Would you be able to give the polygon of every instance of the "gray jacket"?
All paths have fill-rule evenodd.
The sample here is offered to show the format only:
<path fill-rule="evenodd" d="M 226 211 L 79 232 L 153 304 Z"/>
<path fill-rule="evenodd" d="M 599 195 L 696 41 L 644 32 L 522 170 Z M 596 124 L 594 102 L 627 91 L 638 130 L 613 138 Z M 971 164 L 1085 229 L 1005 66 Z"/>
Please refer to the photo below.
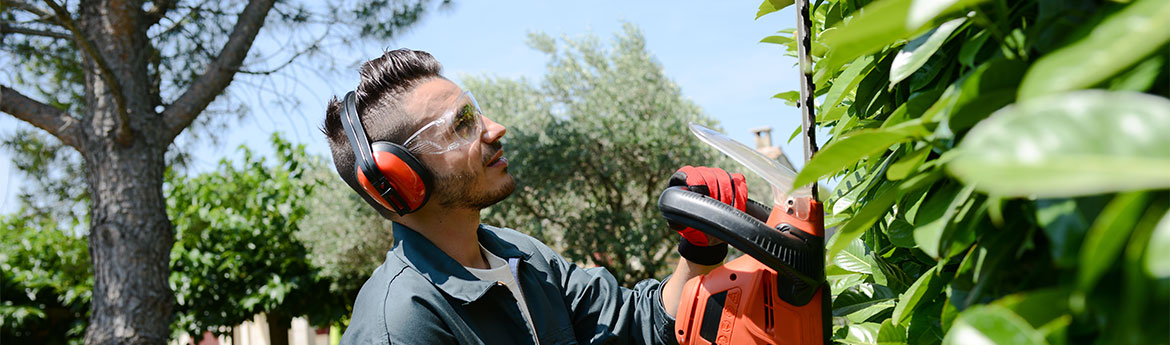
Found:
<path fill-rule="evenodd" d="M 419 233 L 396 223 L 393 231 L 396 244 L 385 261 L 364 284 L 355 302 L 351 321 L 342 338 L 342 344 L 532 344 L 532 336 L 515 300 L 505 285 L 479 280 Z M 602 268 L 583 269 L 569 262 L 539 241 L 513 230 L 481 225 L 477 234 L 484 249 L 504 259 L 519 258 L 516 275 L 523 292 L 539 340 L 542 345 L 563 344 L 675 344 L 673 333 L 675 320 L 667 314 L 661 301 L 661 283 L 653 280 L 641 281 L 632 290 L 619 286 L 613 276 Z"/>

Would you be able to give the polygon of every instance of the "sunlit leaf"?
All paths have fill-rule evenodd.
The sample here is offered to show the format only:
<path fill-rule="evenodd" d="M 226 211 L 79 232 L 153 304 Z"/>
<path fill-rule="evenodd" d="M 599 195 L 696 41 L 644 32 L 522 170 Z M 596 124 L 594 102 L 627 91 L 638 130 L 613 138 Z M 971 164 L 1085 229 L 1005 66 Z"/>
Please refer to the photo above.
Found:
<path fill-rule="evenodd" d="M 847 335 L 844 339 L 839 340 L 842 344 L 859 345 L 869 345 L 876 344 L 878 333 L 881 325 L 877 323 L 862 323 L 860 324 L 852 324 L 848 326 Z"/>
<path fill-rule="evenodd" d="M 973 307 L 961 313 L 943 340 L 943 344 L 982 345 L 1046 345 L 1043 335 L 1030 326 L 1025 320 L 1008 309 L 997 305 L 986 305 Z"/>
<path fill-rule="evenodd" d="M 1170 211 L 1158 222 L 1150 239 L 1148 248 L 1146 249 L 1145 266 L 1148 273 L 1155 278 L 1160 279 L 1170 277 Z"/>
<path fill-rule="evenodd" d="M 904 156 L 890 166 L 886 173 L 886 179 L 893 181 L 900 180 L 907 177 L 917 169 L 923 162 L 932 150 L 932 148 L 927 146 L 910 153 Z"/>
<path fill-rule="evenodd" d="M 890 207 L 896 200 L 897 193 L 894 187 L 886 187 L 877 191 L 875 196 L 869 199 L 846 224 L 841 227 L 834 236 L 827 249 L 827 254 L 831 257 L 846 247 L 849 243 L 858 238 L 878 220 L 882 216 L 888 212 Z"/>
<path fill-rule="evenodd" d="M 759 7 L 758 11 L 756 15 L 755 20 L 767 14 L 775 12 L 781 10 L 786 7 L 791 5 L 795 2 L 792 0 L 764 0 Z"/>
<path fill-rule="evenodd" d="M 907 329 L 903 326 L 894 324 L 889 318 L 888 320 L 883 321 L 879 330 L 877 340 L 877 345 L 896 345 L 907 344 L 908 339 L 907 336 Z"/>
<path fill-rule="evenodd" d="M 1089 35 L 1078 41 L 1043 56 L 1035 62 L 1024 77 L 1019 93 L 1019 99 L 1030 99 L 1049 94 L 1091 87 L 1137 63 L 1158 49 L 1162 49 L 1170 39 L 1170 2 L 1163 0 L 1136 0 L 1095 26 Z"/>
<path fill-rule="evenodd" d="M 939 267 L 937 266 L 923 273 L 921 277 L 917 280 L 900 296 L 899 301 L 891 317 L 895 324 L 902 324 L 909 319 L 910 315 L 924 299 L 932 299 L 931 292 L 937 293 L 936 289 L 941 287 L 941 284 L 932 282 L 939 278 L 937 274 Z"/>
<path fill-rule="evenodd" d="M 772 36 L 768 36 L 763 39 L 761 39 L 760 43 L 767 43 L 778 44 L 783 45 L 791 43 L 795 40 L 791 36 L 779 35 L 774 35 Z"/>
<path fill-rule="evenodd" d="M 1170 100 L 1150 95 L 1124 92 L 1080 91 L 1016 104 L 1000 110 L 971 130 L 956 150 L 958 154 L 947 166 L 950 173 L 988 193 L 1006 196 L 1026 196 L 1057 197 L 1086 195 L 1133 189 L 1170 187 L 1170 137 L 1164 134 L 1170 132 Z"/>
<path fill-rule="evenodd" d="M 958 18 L 946 22 L 926 33 L 908 42 L 898 53 L 893 60 L 889 77 L 890 85 L 896 84 L 912 74 L 925 64 L 928 60 L 961 24 L 965 22 L 967 18 Z M 915 1 L 916 4 L 932 1 Z"/>
<path fill-rule="evenodd" d="M 821 178 L 838 172 L 861 159 L 882 151 L 888 150 L 891 146 L 907 139 L 916 134 L 917 128 L 906 128 L 904 129 L 887 129 L 859 130 L 846 137 L 832 142 L 814 156 L 798 174 L 794 182 L 795 186 L 802 186 Z"/>
<path fill-rule="evenodd" d="M 824 99 L 824 103 L 820 109 L 821 112 L 836 108 L 845 98 L 851 94 L 867 73 L 875 67 L 874 61 L 872 56 L 865 56 L 851 63 L 834 81 Z"/>
<path fill-rule="evenodd" d="M 867 256 L 867 251 L 863 242 L 859 240 L 854 240 L 843 250 L 836 254 L 833 258 L 833 263 L 839 267 L 852 272 L 868 274 L 873 274 L 874 270 L 874 261 Z"/>

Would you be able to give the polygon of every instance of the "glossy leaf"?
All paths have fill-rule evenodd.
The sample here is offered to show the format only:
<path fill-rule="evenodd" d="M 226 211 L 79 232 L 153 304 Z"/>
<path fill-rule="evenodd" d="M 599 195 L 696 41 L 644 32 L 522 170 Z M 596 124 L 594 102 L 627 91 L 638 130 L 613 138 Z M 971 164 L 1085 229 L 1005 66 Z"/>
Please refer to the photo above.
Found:
<path fill-rule="evenodd" d="M 868 274 L 873 274 L 875 264 L 872 259 L 868 257 L 867 251 L 863 242 L 859 240 L 854 240 L 843 250 L 837 253 L 833 258 L 833 263 L 839 267 L 852 272 Z"/>
<path fill-rule="evenodd" d="M 952 222 L 957 211 L 969 198 L 975 189 L 969 185 L 961 188 L 957 186 L 949 185 L 936 194 L 929 196 L 925 201 L 925 211 L 918 214 L 915 220 L 914 240 L 918 248 L 930 256 L 936 258 L 946 257 L 941 250 L 946 248 L 945 233 L 951 231 L 955 226 Z"/>
<path fill-rule="evenodd" d="M 1146 250 L 1145 257 L 1145 265 L 1147 273 L 1153 277 L 1159 279 L 1170 277 L 1170 211 L 1158 222 L 1149 241 L 1149 246 Z"/>
<path fill-rule="evenodd" d="M 1004 345 L 1046 345 L 1043 335 L 1030 326 L 1025 320 L 1008 309 L 997 305 L 986 305 L 973 307 L 961 313 L 943 340 L 943 344 L 960 344 L 967 345 L 971 344 Z"/>
<path fill-rule="evenodd" d="M 866 56 L 852 62 L 834 81 L 824 99 L 824 103 L 820 109 L 821 113 L 835 108 L 848 96 L 849 96 L 869 71 L 875 67 L 872 56 Z"/>
<path fill-rule="evenodd" d="M 894 324 L 889 318 L 888 320 L 883 321 L 879 330 L 877 340 L 877 345 L 896 345 L 907 344 L 908 339 L 907 336 L 907 331 L 906 327 Z"/>
<path fill-rule="evenodd" d="M 792 0 L 764 0 L 760 5 L 757 13 L 755 19 L 757 19 L 767 14 L 781 10 L 786 7 L 791 5 L 795 2 Z"/>
<path fill-rule="evenodd" d="M 838 295 L 834 299 L 832 305 L 834 310 L 833 313 L 836 316 L 845 316 L 882 302 L 894 300 L 897 296 L 896 294 L 884 286 L 867 283 L 861 283 L 839 291 Z"/>
<path fill-rule="evenodd" d="M 1091 290 L 1107 269 L 1115 263 L 1130 234 L 1142 213 L 1148 194 L 1143 192 L 1131 192 L 1119 195 L 1110 202 L 1097 218 L 1090 229 L 1081 248 L 1080 263 L 1077 279 L 1077 288 L 1080 293 L 1086 293 Z"/>
<path fill-rule="evenodd" d="M 890 206 L 894 204 L 897 194 L 895 188 L 889 187 L 883 189 L 879 189 L 873 198 L 869 199 L 853 217 L 837 231 L 827 249 L 827 254 L 831 257 L 835 255 L 853 241 L 857 239 L 879 219 L 889 211 Z"/>
<path fill-rule="evenodd" d="M 1089 227 L 1085 217 L 1077 207 L 1076 199 L 1042 199 L 1036 201 L 1036 221 L 1050 241 L 1051 252 L 1053 260 L 1059 265 L 1069 267 L 1076 263 L 1083 238 Z"/>
<path fill-rule="evenodd" d="M 1170 100 L 1156 96 L 1124 92 L 1082 91 L 1015 104 L 1000 110 L 971 130 L 960 144 L 955 158 L 947 166 L 950 173 L 988 193 L 1006 196 L 1024 196 L 1059 197 L 1085 195 L 1141 188 L 1170 188 L 1170 137 L 1164 134 L 1170 132 Z"/>
<path fill-rule="evenodd" d="M 863 158 L 888 149 L 893 145 L 908 139 L 915 133 L 911 130 L 859 130 L 844 138 L 832 142 L 814 156 L 798 174 L 794 182 L 795 187 L 806 185 L 820 178 L 836 173 Z"/>
<path fill-rule="evenodd" d="M 1019 99 L 1030 99 L 1045 95 L 1091 87 L 1137 63 L 1170 41 L 1170 2 L 1163 0 L 1136 0 L 1095 26 L 1088 36 L 1038 59 L 1028 71 L 1023 80 L 1019 93 Z"/>
<path fill-rule="evenodd" d="M 901 325 L 910 317 L 910 313 L 914 311 L 923 300 L 925 298 L 929 300 L 933 298 L 932 292 L 937 293 L 937 289 L 941 287 L 941 284 L 935 283 L 934 280 L 939 279 L 938 272 L 939 267 L 937 266 L 923 273 L 900 297 L 898 303 L 893 312 L 892 319 L 895 323 Z"/>
<path fill-rule="evenodd" d="M 847 335 L 845 338 L 839 340 L 842 344 L 859 345 L 871 345 L 876 344 L 878 333 L 881 325 L 877 323 L 861 323 L 859 324 L 852 324 L 848 326 Z"/>
<path fill-rule="evenodd" d="M 904 156 L 890 166 L 886 173 L 886 178 L 891 181 L 896 181 L 907 177 L 913 173 L 925 160 L 933 148 L 927 146 L 910 153 Z"/>
<path fill-rule="evenodd" d="M 896 84 L 912 74 L 925 64 L 928 59 L 932 56 L 959 26 L 965 22 L 967 18 L 958 18 L 946 22 L 926 33 L 912 40 L 902 47 L 892 62 L 889 80 L 891 85 Z M 928 3 L 932 1 L 915 1 L 915 5 L 922 3 Z"/>
<path fill-rule="evenodd" d="M 761 39 L 760 43 L 768 43 L 784 45 L 791 43 L 794 41 L 793 37 L 784 35 L 774 35 L 772 36 L 768 36 L 763 39 Z"/>
<path fill-rule="evenodd" d="M 795 106 L 798 104 L 800 95 L 798 91 L 787 91 L 780 93 L 776 94 L 771 98 L 779 99 L 783 100 L 787 105 L 791 106 Z"/>

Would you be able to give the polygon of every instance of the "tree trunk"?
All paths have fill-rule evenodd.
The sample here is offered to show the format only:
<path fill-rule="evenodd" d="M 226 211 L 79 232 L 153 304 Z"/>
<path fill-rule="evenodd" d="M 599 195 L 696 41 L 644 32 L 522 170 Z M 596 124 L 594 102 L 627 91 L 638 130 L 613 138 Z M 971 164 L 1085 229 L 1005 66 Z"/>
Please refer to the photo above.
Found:
<path fill-rule="evenodd" d="M 147 145 L 138 140 L 132 147 L 120 148 L 111 141 L 105 148 L 92 148 L 85 153 L 87 175 L 92 201 L 89 247 L 95 278 L 92 300 L 91 316 L 86 335 L 86 344 L 164 344 L 169 338 L 173 294 L 168 285 L 170 251 L 174 240 L 172 225 L 167 216 L 162 189 L 163 174 L 165 166 L 162 149 Z"/>
<path fill-rule="evenodd" d="M 147 70 L 149 43 L 142 23 L 140 3 L 135 1 L 91 0 L 81 2 L 78 28 L 92 45 L 94 52 L 82 52 L 85 67 L 86 113 L 81 148 L 91 200 L 89 249 L 94 269 L 94 282 L 90 319 L 85 339 L 86 344 L 164 344 L 169 339 L 173 294 L 168 285 L 170 252 L 174 239 L 172 224 L 167 216 L 162 187 L 165 167 L 164 156 L 170 141 L 162 139 L 158 117 L 149 103 L 151 93 Z M 119 128 L 130 129 L 119 143 Z"/>
<path fill-rule="evenodd" d="M 266 315 L 267 319 L 270 343 L 269 345 L 289 345 L 289 329 L 291 325 L 291 318 L 283 313 L 277 312 L 273 312 Z"/>

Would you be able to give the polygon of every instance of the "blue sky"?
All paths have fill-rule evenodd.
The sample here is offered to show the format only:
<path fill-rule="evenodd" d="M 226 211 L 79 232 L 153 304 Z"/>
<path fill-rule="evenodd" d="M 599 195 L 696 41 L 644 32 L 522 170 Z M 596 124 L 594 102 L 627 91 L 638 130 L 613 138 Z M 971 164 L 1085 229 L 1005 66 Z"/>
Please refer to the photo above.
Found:
<path fill-rule="evenodd" d="M 795 160 L 799 160 L 801 147 L 798 139 L 786 145 L 787 137 L 800 122 L 798 110 L 770 97 L 775 93 L 798 89 L 795 59 L 785 56 L 781 46 L 757 42 L 781 29 L 794 27 L 795 16 L 791 8 L 753 21 L 760 0 L 647 2 L 615 1 L 563 2 L 457 0 L 453 7 L 432 13 L 407 32 L 390 42 L 365 42 L 338 60 L 347 61 L 377 57 L 383 50 L 403 47 L 429 51 L 444 65 L 444 72 L 458 84 L 462 76 L 494 75 L 498 77 L 540 79 L 547 63 L 543 54 L 524 45 L 528 32 L 542 32 L 555 36 L 577 37 L 591 33 L 608 42 L 626 21 L 641 28 L 649 49 L 670 77 L 680 86 L 685 97 L 692 99 L 710 116 L 719 120 L 729 136 L 750 146 L 755 141 L 749 129 L 771 125 L 775 144 L 780 145 Z M 318 129 L 328 97 L 343 94 L 358 84 L 357 66 L 341 67 L 337 73 L 320 73 L 303 64 L 287 71 L 303 77 L 296 85 L 279 87 L 295 94 L 300 104 L 292 109 L 267 105 L 264 97 L 250 95 L 246 85 L 237 82 L 230 91 L 252 111 L 245 119 L 226 121 L 217 146 L 201 141 L 193 150 L 192 173 L 212 170 L 221 158 L 238 158 L 238 146 L 245 145 L 262 154 L 270 154 L 269 134 L 279 130 L 291 141 L 305 144 L 311 153 L 327 155 L 328 149 Z M 0 174 L 4 177 L 2 211 L 8 213 L 17 209 L 14 197 L 23 179 L 12 169 L 8 153 L 0 151 Z M 282 40 L 280 30 L 264 29 L 256 44 L 271 46 Z M 0 116 L 0 127 L 6 133 L 25 125 L 6 114 Z"/>

